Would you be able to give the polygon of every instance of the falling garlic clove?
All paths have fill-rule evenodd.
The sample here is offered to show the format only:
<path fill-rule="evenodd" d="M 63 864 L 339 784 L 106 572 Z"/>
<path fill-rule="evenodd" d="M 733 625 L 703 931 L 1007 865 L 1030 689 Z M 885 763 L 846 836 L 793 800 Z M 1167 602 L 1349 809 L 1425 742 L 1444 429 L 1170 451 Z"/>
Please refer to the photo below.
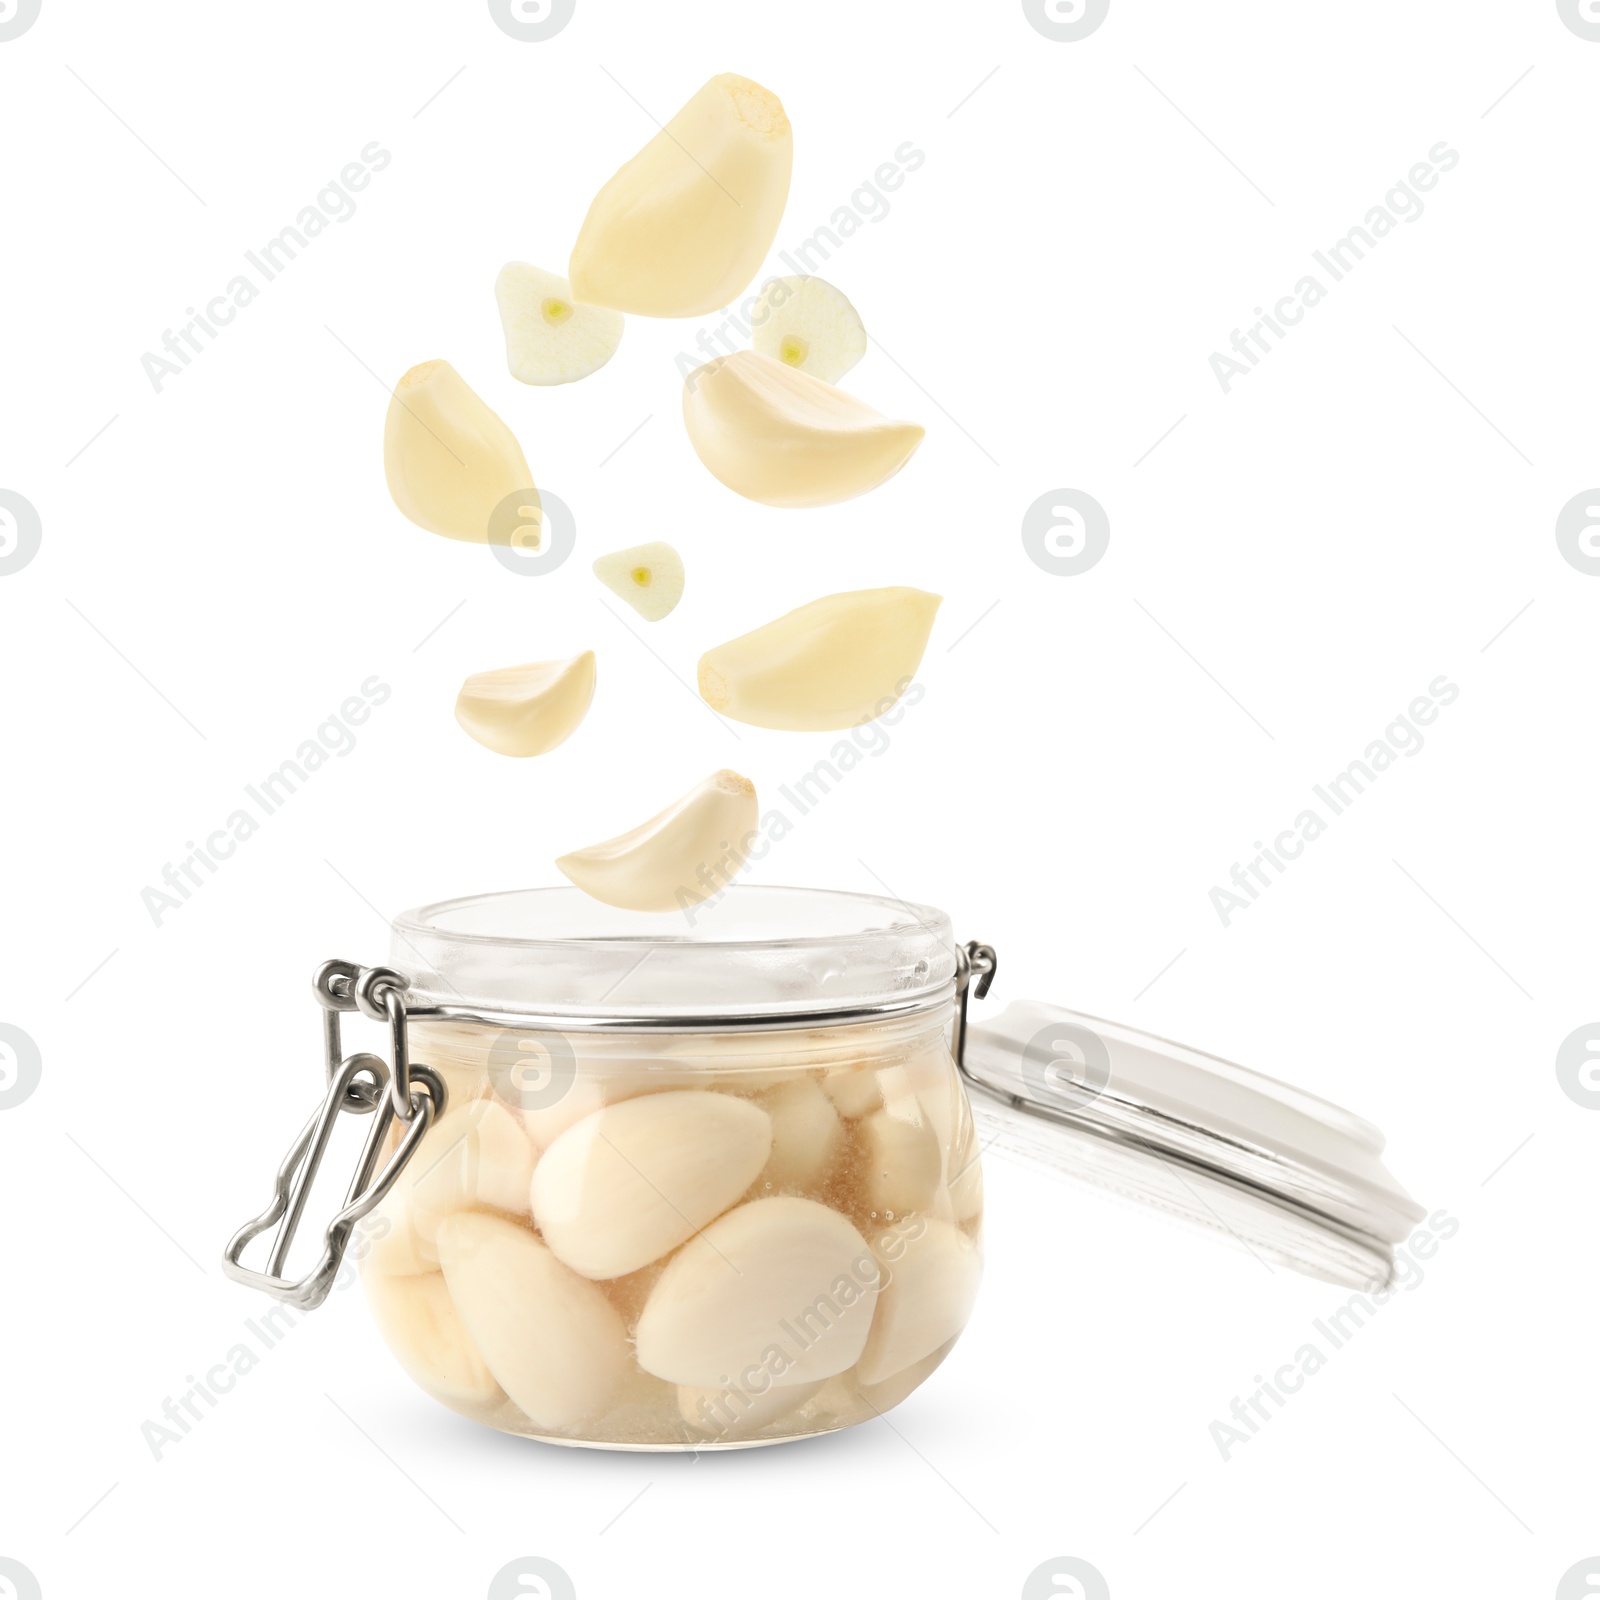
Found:
<path fill-rule="evenodd" d="M 393 501 L 405 516 L 425 529 L 448 538 L 477 543 L 512 544 L 531 527 L 539 526 L 540 501 L 522 449 L 507 427 L 445 360 L 432 360 L 414 367 L 402 376 L 393 393 L 386 418 L 384 446 L 386 479 Z"/>
<path fill-rule="evenodd" d="M 763 287 L 752 313 L 752 347 L 757 352 L 831 385 L 856 365 L 867 350 L 868 340 L 861 318 L 844 293 L 815 275 L 774 278 Z"/>
<path fill-rule="evenodd" d="M 712 775 L 655 817 L 616 838 L 558 857 L 556 867 L 585 893 L 607 904 L 640 912 L 685 909 L 720 891 L 742 866 L 757 831 L 759 816 L 754 786 L 747 778 L 725 769 Z"/>
<path fill-rule="evenodd" d="M 845 391 L 757 351 L 742 351 L 713 360 L 689 374 L 683 387 L 682 410 L 690 442 L 702 462 L 719 481 L 745 498 L 776 507 L 814 507 L 845 501 L 872 490 L 896 474 L 916 451 L 926 432 L 919 424 L 888 419 Z"/>
<path fill-rule="evenodd" d="M 656 541 L 600 556 L 591 567 L 597 578 L 648 621 L 660 621 L 673 610 L 682 596 L 684 585 L 684 566 L 678 552 L 668 543 Z"/>
<path fill-rule="evenodd" d="M 733 720 L 771 729 L 809 731 L 846 729 L 878 718 L 900 698 L 918 671 L 941 597 L 911 587 L 893 587 L 841 593 L 821 598 L 705 653 L 698 667 L 699 693 L 714 709 Z"/>
<path fill-rule="evenodd" d="M 788 195 L 792 164 L 792 133 L 779 97 L 738 74 L 721 74 L 708 81 L 602 188 L 589 208 L 571 255 L 569 276 L 574 294 L 583 302 L 656 317 L 686 317 L 710 313 L 730 304 L 748 286 L 771 247 Z"/>
<path fill-rule="evenodd" d="M 576 302 L 567 279 L 520 261 L 505 264 L 496 280 L 495 293 L 506 343 L 509 373 L 525 385 L 548 386 L 569 383 L 589 376 L 607 363 L 618 348 L 625 328 L 621 312 Z"/>
<path fill-rule="evenodd" d="M 564 661 L 535 662 L 471 675 L 462 686 L 455 707 L 456 720 L 473 739 L 501 755 L 526 758 L 546 753 L 563 743 L 578 727 L 592 704 L 596 679 L 594 652 L 588 651 Z"/>

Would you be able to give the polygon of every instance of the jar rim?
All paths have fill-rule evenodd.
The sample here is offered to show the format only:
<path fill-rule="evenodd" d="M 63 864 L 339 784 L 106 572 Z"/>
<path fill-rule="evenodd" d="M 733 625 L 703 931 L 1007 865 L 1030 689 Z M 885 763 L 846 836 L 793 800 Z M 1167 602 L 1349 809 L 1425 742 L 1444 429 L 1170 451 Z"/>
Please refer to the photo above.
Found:
<path fill-rule="evenodd" d="M 899 1011 L 944 997 L 956 977 L 957 955 L 948 917 L 936 908 L 881 895 L 788 886 L 734 885 L 716 899 L 677 913 L 641 913 L 609 907 L 573 887 L 530 888 L 446 899 L 403 912 L 392 924 L 391 964 L 409 980 L 408 1007 L 610 1019 L 740 1016 L 757 1019 L 868 1011 L 883 1005 Z"/>

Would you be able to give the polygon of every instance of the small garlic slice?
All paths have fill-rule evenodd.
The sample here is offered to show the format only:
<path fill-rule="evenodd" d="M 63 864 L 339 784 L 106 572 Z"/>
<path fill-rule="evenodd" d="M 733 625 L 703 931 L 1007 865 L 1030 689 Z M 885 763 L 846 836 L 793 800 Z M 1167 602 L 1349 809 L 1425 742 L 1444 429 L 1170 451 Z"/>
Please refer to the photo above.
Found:
<path fill-rule="evenodd" d="M 497 753 L 518 758 L 543 754 L 565 742 L 581 722 L 592 704 L 596 679 L 594 652 L 587 651 L 564 661 L 536 662 L 473 674 L 463 683 L 455 707 L 456 720 L 473 739 Z"/>
<path fill-rule="evenodd" d="M 752 313 L 752 347 L 758 352 L 824 382 L 834 383 L 857 364 L 867 349 L 867 336 L 861 318 L 846 296 L 831 284 L 816 276 L 796 276 L 771 279 L 763 288 Z"/>
<path fill-rule="evenodd" d="M 628 1344 L 621 1318 L 598 1288 L 564 1267 L 527 1228 L 499 1217 L 464 1211 L 446 1219 L 437 1233 L 440 1264 L 455 1307 L 489 1370 L 534 1426 L 568 1430 L 601 1413 L 629 1374 Z"/>
<path fill-rule="evenodd" d="M 624 1101 L 597 1111 L 556 1138 L 540 1157 L 531 1186 L 532 1214 L 543 1237 L 558 1259 L 588 1279 L 612 1279 L 631 1273 L 675 1249 L 736 1202 L 763 1169 L 771 1149 L 771 1120 L 763 1109 L 738 1097 L 699 1090 L 671 1090 Z"/>
<path fill-rule="evenodd" d="M 857 1375 L 863 1387 L 882 1383 L 936 1351 L 963 1330 L 975 1301 L 982 1273 L 981 1254 L 972 1239 L 949 1223 L 933 1217 L 916 1216 L 899 1223 L 874 1242 L 874 1250 L 882 1266 L 886 1285 L 879 1299 L 871 1333 L 858 1365 Z"/>
<path fill-rule="evenodd" d="M 807 731 L 841 730 L 874 720 L 893 706 L 911 683 L 920 665 L 941 597 L 910 587 L 886 587 L 825 596 L 704 653 L 698 665 L 698 692 L 714 709 L 733 720 L 771 729 Z"/>
<path fill-rule="evenodd" d="M 568 272 L 574 292 L 583 302 L 656 317 L 684 317 L 708 314 L 731 304 L 751 282 L 772 245 L 788 195 L 792 164 L 792 132 L 779 97 L 748 78 L 726 72 L 710 79 L 601 189 L 590 206 L 572 251 Z"/>
<path fill-rule="evenodd" d="M 592 570 L 602 583 L 625 601 L 647 621 L 661 620 L 675 608 L 682 596 L 684 585 L 684 567 L 678 552 L 668 543 L 656 541 L 603 555 L 593 563 Z"/>
<path fill-rule="evenodd" d="M 781 1195 L 744 1204 L 705 1228 L 671 1259 L 649 1297 L 636 1329 L 637 1359 L 643 1368 L 666 1380 L 696 1388 L 739 1386 L 749 1393 L 764 1381 L 785 1387 L 819 1381 L 855 1365 L 866 1341 L 878 1292 L 879 1270 L 871 1250 L 847 1218 L 816 1201 Z"/>
<path fill-rule="evenodd" d="M 411 1378 L 433 1396 L 457 1404 L 488 1406 L 502 1397 L 500 1389 L 456 1311 L 442 1276 L 435 1270 L 419 1276 L 394 1277 L 368 1269 L 362 1277 L 372 1315 L 388 1347 Z"/>
<path fill-rule="evenodd" d="M 718 892 L 738 872 L 757 833 L 759 814 L 754 786 L 747 778 L 725 769 L 712 775 L 655 817 L 616 838 L 558 857 L 556 867 L 591 897 L 613 906 L 642 911 L 684 910 Z"/>
<path fill-rule="evenodd" d="M 868 492 L 895 475 L 916 451 L 926 432 L 918 423 L 891 420 L 839 388 L 756 351 L 740 351 L 709 362 L 687 375 L 682 398 L 684 421 L 692 445 L 703 464 L 721 483 L 748 499 L 776 507 L 815 507 L 847 500 Z"/>
<path fill-rule="evenodd" d="M 476 543 L 513 544 L 519 534 L 539 526 L 540 502 L 523 452 L 512 432 L 445 360 L 432 360 L 414 367 L 403 375 L 393 392 L 385 423 L 384 454 L 387 485 L 396 505 L 412 522 L 444 537 Z"/>
<path fill-rule="evenodd" d="M 582 379 L 604 366 L 615 352 L 625 331 L 623 314 L 611 309 L 577 302 L 566 279 L 525 263 L 513 262 L 503 267 L 496 281 L 495 294 L 505 336 L 508 366 L 512 376 L 522 383 L 539 386 L 558 385 Z"/>

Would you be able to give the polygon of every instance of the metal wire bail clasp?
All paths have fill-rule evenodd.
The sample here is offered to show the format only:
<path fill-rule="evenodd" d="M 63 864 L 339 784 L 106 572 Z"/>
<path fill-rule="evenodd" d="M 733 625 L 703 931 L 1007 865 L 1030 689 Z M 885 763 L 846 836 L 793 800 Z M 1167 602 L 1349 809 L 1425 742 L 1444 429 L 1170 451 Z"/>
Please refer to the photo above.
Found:
<path fill-rule="evenodd" d="M 274 1198 L 265 1211 L 237 1231 L 224 1251 L 223 1269 L 230 1278 L 262 1290 L 302 1310 L 314 1309 L 327 1298 L 356 1224 L 385 1197 L 436 1117 L 444 1111 L 446 1094 L 442 1079 L 430 1068 L 409 1061 L 404 978 L 390 970 L 330 960 L 316 971 L 312 987 L 323 1010 L 327 1087 L 323 1102 L 302 1130 L 277 1170 Z M 340 1111 L 374 1118 L 342 1207 L 326 1226 L 321 1257 L 303 1278 L 290 1280 L 283 1269 Z M 356 1011 L 389 1025 L 393 1066 L 370 1052 L 343 1057 L 340 1013 Z M 246 1246 L 281 1220 L 264 1272 L 240 1264 Z M 389 1160 L 373 1177 L 383 1143 L 396 1117 L 406 1129 Z"/>

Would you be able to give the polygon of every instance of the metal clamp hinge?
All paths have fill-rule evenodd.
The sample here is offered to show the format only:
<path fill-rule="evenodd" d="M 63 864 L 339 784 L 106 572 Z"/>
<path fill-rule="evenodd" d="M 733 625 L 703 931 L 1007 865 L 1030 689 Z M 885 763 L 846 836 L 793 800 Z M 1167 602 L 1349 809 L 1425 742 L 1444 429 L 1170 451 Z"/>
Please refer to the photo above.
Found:
<path fill-rule="evenodd" d="M 323 1010 L 327 1088 L 322 1104 L 306 1124 L 278 1168 L 273 1199 L 266 1209 L 236 1232 L 224 1251 L 223 1270 L 232 1279 L 260 1289 L 302 1310 L 312 1310 L 326 1299 L 341 1265 L 354 1228 L 384 1198 L 447 1101 L 444 1083 L 436 1071 L 409 1060 L 403 978 L 390 970 L 328 961 L 314 975 L 314 992 Z M 283 1269 L 340 1111 L 374 1117 L 342 1207 L 325 1228 L 321 1256 L 299 1280 L 286 1277 Z M 340 1013 L 357 1010 L 390 1026 L 393 1066 L 370 1052 L 343 1057 Z M 244 1267 L 240 1261 L 246 1246 L 280 1222 L 264 1272 Z M 406 1129 L 388 1160 L 374 1176 L 385 1139 L 397 1118 Z"/>
<path fill-rule="evenodd" d="M 957 950 L 957 1003 L 952 1042 L 952 1054 L 959 1069 L 966 1074 L 965 1050 L 967 1041 L 969 992 L 978 999 L 986 997 L 998 972 L 998 957 L 993 947 L 973 940 Z"/>

